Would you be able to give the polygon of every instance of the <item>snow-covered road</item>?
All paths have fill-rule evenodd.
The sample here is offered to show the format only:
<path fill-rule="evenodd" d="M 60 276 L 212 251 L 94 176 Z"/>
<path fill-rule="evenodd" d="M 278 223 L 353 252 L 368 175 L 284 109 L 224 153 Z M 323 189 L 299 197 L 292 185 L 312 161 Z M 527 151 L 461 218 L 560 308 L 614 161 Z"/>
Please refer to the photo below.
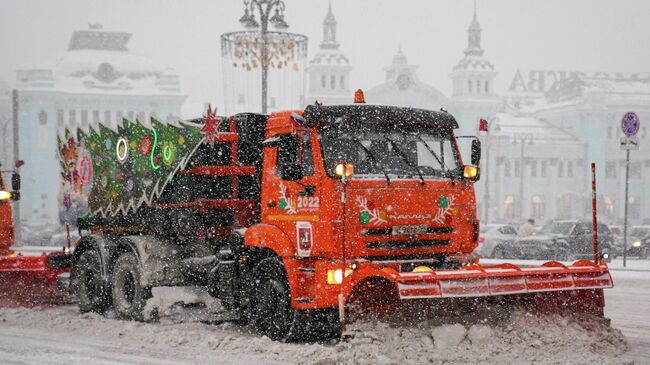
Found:
<path fill-rule="evenodd" d="M 194 364 L 198 363 L 227 364 L 401 364 L 443 363 L 448 364 L 650 364 L 650 272 L 643 267 L 636 271 L 613 270 L 616 287 L 607 291 L 606 315 L 612 319 L 612 329 L 600 322 L 578 323 L 558 317 L 535 317 L 517 312 L 508 323 L 498 326 L 420 323 L 415 326 L 396 327 L 380 323 L 355 324 L 349 328 L 351 339 L 343 342 L 296 344 L 277 343 L 232 324 L 212 325 L 197 323 L 174 323 L 170 320 L 155 324 L 120 321 L 89 313 L 80 315 L 74 306 L 40 309 L 0 309 L 0 364 Z"/>

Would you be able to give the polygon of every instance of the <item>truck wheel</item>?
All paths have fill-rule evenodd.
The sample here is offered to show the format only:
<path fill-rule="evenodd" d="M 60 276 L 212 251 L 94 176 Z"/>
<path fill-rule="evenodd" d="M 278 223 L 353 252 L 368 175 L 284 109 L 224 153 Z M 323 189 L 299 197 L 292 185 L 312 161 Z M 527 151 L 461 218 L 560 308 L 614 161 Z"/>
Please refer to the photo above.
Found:
<path fill-rule="evenodd" d="M 251 301 L 252 303 L 251 320 L 256 329 L 262 334 L 274 340 L 286 340 L 289 336 L 296 312 L 291 306 L 290 291 L 285 271 L 281 261 L 277 258 L 268 258 L 263 260 L 255 267 L 254 276 L 255 284 Z"/>
<path fill-rule="evenodd" d="M 82 313 L 91 312 L 103 313 L 110 305 L 110 299 L 103 282 L 101 275 L 101 269 L 99 257 L 94 250 L 88 250 L 82 253 L 72 268 L 71 273 L 71 288 L 78 301 L 79 308 Z"/>
<path fill-rule="evenodd" d="M 141 321 L 145 319 L 143 311 L 147 300 L 149 296 L 147 288 L 143 288 L 140 281 L 141 277 L 139 261 L 135 255 L 127 252 L 120 255 L 116 261 L 113 271 L 112 280 L 112 296 L 114 308 L 120 318 L 124 319 Z"/>

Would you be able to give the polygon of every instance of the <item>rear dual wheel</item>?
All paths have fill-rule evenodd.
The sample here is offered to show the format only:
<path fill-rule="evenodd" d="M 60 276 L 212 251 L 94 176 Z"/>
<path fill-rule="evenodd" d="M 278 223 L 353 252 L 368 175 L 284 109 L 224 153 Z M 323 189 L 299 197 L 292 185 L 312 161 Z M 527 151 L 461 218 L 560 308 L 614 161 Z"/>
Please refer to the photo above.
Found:
<path fill-rule="evenodd" d="M 124 319 L 141 321 L 144 320 L 144 309 L 147 300 L 151 295 L 149 289 L 142 286 L 141 281 L 141 272 L 139 260 L 133 253 L 127 252 L 120 255 L 116 261 L 114 266 L 112 280 L 112 299 L 114 308 L 120 318 Z"/>
<path fill-rule="evenodd" d="M 91 312 L 103 313 L 110 305 L 110 295 L 109 295 L 102 277 L 100 260 L 96 251 L 92 250 L 87 250 L 82 253 L 74 264 L 71 271 L 71 288 L 78 301 L 79 308 L 82 313 Z"/>

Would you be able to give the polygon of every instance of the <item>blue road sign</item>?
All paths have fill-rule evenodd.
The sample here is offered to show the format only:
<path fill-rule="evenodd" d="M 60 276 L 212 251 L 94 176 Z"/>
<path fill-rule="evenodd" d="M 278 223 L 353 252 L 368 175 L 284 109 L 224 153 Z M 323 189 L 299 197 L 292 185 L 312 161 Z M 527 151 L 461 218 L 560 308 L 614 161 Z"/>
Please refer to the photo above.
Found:
<path fill-rule="evenodd" d="M 621 128 L 623 132 L 628 138 L 636 135 L 640 127 L 640 120 L 637 114 L 633 112 L 627 112 L 623 117 L 621 121 Z"/>

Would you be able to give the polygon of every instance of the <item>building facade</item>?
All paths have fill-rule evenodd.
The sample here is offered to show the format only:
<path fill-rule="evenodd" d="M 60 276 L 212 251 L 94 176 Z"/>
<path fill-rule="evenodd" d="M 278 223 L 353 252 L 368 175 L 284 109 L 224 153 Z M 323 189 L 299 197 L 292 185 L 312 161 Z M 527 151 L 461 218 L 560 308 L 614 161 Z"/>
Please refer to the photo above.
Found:
<path fill-rule="evenodd" d="M 108 32 L 95 25 L 92 29 L 73 31 L 67 50 L 58 63 L 49 67 L 17 70 L 18 110 L 18 157 L 26 162 L 22 169 L 23 183 L 20 205 L 20 220 L 35 226 L 58 223 L 59 167 L 57 145 L 57 137 L 64 129 L 91 128 L 99 123 L 115 128 L 121 123 L 122 118 L 137 119 L 148 123 L 151 116 L 163 120 L 175 120 L 180 115 L 181 107 L 186 97 L 180 93 L 179 77 L 170 69 L 163 68 L 150 59 L 130 52 L 127 45 L 132 34 L 121 32 Z"/>

